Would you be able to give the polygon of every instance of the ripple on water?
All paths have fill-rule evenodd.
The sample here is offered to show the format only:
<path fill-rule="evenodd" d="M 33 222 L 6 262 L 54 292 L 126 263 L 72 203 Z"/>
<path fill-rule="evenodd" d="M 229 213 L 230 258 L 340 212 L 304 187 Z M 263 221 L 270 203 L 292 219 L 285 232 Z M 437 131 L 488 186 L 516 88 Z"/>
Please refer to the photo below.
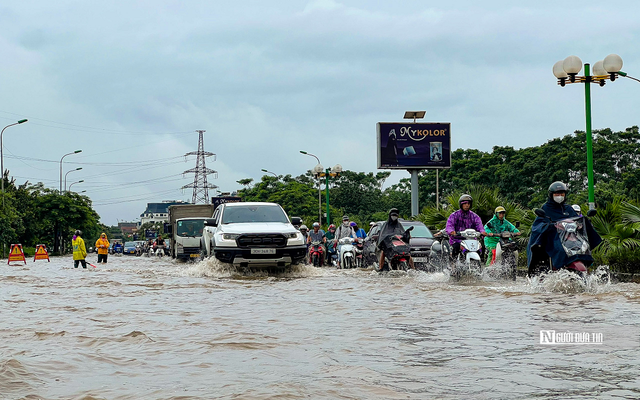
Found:
<path fill-rule="evenodd" d="M 33 387 L 30 381 L 38 381 L 37 377 L 28 371 L 26 367 L 18 360 L 12 358 L 7 360 L 0 360 L 0 399 L 4 395 L 17 393 Z"/>

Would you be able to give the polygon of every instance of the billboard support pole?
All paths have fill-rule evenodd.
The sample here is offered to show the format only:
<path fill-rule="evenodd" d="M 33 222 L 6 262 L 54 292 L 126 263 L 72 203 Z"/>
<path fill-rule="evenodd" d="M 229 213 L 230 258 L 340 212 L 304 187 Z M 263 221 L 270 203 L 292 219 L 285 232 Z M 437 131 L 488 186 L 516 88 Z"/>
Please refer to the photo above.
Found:
<path fill-rule="evenodd" d="M 409 171 L 411 175 L 411 216 L 413 217 L 417 215 L 418 213 L 418 175 L 419 169 L 411 169 Z"/>
<path fill-rule="evenodd" d="M 439 169 L 436 169 L 436 209 L 439 210 Z"/>

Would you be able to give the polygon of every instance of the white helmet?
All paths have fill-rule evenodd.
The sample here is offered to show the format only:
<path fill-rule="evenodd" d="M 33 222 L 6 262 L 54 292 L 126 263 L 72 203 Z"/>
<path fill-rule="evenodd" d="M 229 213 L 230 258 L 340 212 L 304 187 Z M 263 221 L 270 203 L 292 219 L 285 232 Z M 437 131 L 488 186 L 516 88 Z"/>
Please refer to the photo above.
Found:
<path fill-rule="evenodd" d="M 314 222 L 312 226 L 315 228 L 316 227 L 320 227 L 320 224 L 318 222 Z"/>
<path fill-rule="evenodd" d="M 301 225 L 300 228 L 300 230 L 308 230 L 308 227 L 305 225 Z"/>

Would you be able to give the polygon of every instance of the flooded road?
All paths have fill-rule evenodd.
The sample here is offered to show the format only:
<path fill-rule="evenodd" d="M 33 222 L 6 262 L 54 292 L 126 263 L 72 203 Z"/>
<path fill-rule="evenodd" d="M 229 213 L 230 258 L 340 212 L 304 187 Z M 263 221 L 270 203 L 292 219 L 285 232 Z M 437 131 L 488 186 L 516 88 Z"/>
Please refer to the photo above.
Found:
<path fill-rule="evenodd" d="M 578 291 L 550 278 L 542 284 L 519 278 L 516 283 L 495 281 L 463 285 L 450 283 L 444 274 L 414 273 L 382 276 L 367 270 L 340 271 L 303 266 L 281 276 L 243 276 L 211 260 L 194 264 L 142 257 L 109 256 L 109 264 L 86 270 L 72 268 L 71 257 L 53 258 L 50 263 L 29 261 L 26 266 L 0 266 L 0 399 L 431 399 L 515 399 L 548 398 L 578 399 L 609 398 L 640 399 L 640 285 L 629 283 L 593 285 Z M 552 329 L 557 343 L 541 344 L 541 330 L 547 343 Z"/>

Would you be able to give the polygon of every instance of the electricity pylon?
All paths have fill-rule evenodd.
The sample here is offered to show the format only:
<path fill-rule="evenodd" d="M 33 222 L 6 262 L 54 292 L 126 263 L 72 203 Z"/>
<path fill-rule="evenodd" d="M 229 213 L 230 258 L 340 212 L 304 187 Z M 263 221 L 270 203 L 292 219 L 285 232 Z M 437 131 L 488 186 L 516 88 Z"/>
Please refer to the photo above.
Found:
<path fill-rule="evenodd" d="M 217 171 L 206 168 L 205 158 L 210 156 L 214 157 L 213 161 L 215 161 L 215 154 L 213 153 L 204 151 L 203 134 L 206 130 L 196 130 L 199 134 L 198 150 L 194 152 L 189 152 L 184 156 L 197 155 L 196 167 L 183 172 L 184 174 L 191 173 L 195 173 L 194 179 L 193 183 L 183 186 L 182 189 L 193 188 L 192 204 L 204 204 L 211 203 L 208 194 L 208 189 L 215 189 L 219 187 L 207 182 L 207 175 L 214 174 L 217 179 Z"/>

